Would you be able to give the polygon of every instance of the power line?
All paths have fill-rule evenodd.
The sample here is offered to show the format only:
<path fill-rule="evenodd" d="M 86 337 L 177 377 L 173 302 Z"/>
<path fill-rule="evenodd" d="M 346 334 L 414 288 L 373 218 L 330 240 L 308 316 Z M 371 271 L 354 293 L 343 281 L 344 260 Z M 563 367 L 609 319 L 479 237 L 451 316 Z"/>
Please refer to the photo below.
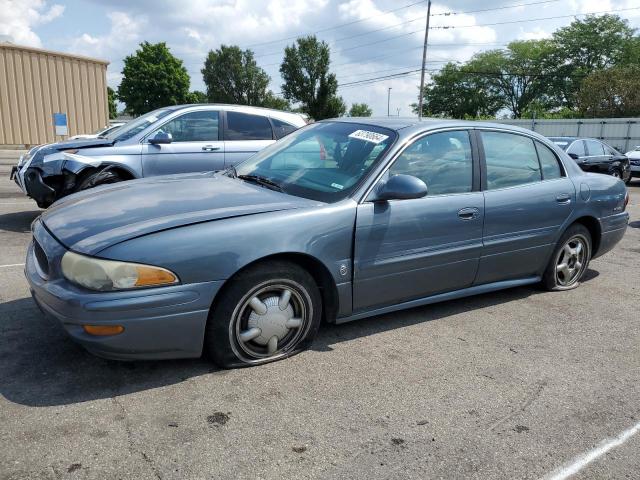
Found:
<path fill-rule="evenodd" d="M 312 35 L 332 30 L 341 28 L 359 23 L 391 13 L 405 9 L 425 2 L 427 0 L 420 0 L 420 1 L 382 12 L 365 18 L 328 27 L 312 32 L 308 32 L 304 34 L 298 34 L 294 36 L 286 37 L 275 40 L 247 45 L 247 48 L 258 46 L 267 45 L 295 39 L 302 36 Z"/>
<path fill-rule="evenodd" d="M 621 12 L 640 9 L 640 7 L 631 7 L 629 8 L 605 11 L 592 12 L 571 14 L 567 15 L 555 16 L 539 18 L 525 19 L 491 23 L 470 25 L 461 25 L 457 26 L 453 25 L 445 26 L 439 26 L 429 27 L 432 29 L 447 29 L 468 28 L 501 25 L 519 23 L 557 19 L 581 16 L 605 14 L 608 13 L 619 13 Z"/>
<path fill-rule="evenodd" d="M 432 14 L 432 16 L 446 16 L 466 14 L 473 13 L 481 13 L 483 12 L 500 10 L 514 8 L 526 6 L 553 3 L 561 0 L 542 0 L 544 1 L 539 1 L 527 3 L 523 3 L 504 6 L 484 9 L 472 10 L 456 12 L 447 12 Z"/>

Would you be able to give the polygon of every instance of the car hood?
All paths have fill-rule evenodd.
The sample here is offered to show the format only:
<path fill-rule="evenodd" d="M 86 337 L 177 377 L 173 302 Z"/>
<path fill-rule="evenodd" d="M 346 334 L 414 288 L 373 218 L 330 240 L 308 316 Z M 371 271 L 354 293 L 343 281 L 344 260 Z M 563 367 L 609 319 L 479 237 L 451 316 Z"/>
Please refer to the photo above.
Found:
<path fill-rule="evenodd" d="M 115 143 L 111 140 L 101 138 L 82 138 L 78 139 L 68 140 L 65 141 L 42 145 L 33 151 L 34 158 L 31 166 L 35 166 L 43 162 L 44 157 L 53 153 L 66 150 L 72 150 L 90 148 L 111 146 Z"/>
<path fill-rule="evenodd" d="M 206 173 L 166 176 L 125 182 L 99 187 L 69 196 L 56 203 L 42 214 L 41 219 L 47 229 L 66 247 L 80 253 L 94 255 L 106 248 L 121 242 L 150 233 L 197 223 L 282 210 L 301 208 L 317 205 L 317 202 L 285 194 L 220 174 L 210 172 Z"/>

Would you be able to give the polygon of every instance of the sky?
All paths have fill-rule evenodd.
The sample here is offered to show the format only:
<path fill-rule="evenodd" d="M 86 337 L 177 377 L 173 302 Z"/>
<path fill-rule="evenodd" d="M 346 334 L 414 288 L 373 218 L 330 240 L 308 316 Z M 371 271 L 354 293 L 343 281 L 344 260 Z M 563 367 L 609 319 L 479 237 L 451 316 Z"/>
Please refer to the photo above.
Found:
<path fill-rule="evenodd" d="M 205 90 L 200 71 L 208 51 L 224 44 L 253 49 L 258 63 L 271 77 L 271 89 L 278 94 L 282 84 L 279 68 L 285 46 L 293 43 L 296 36 L 314 33 L 331 46 L 331 70 L 337 75 L 340 86 L 338 92 L 349 106 L 354 103 L 367 103 L 377 116 L 387 115 L 387 100 L 390 87 L 390 115 L 411 116 L 411 103 L 416 102 L 420 77 L 419 71 L 399 78 L 390 78 L 363 85 L 348 85 L 352 82 L 421 69 L 427 1 L 409 0 L 114 0 L 0 0 L 0 39 L 18 44 L 96 57 L 110 62 L 107 75 L 108 84 L 115 88 L 120 82 L 124 57 L 134 52 L 141 41 L 166 42 L 173 54 L 182 59 L 191 77 L 191 90 Z M 427 76 L 448 61 L 465 61 L 478 51 L 503 47 L 511 40 L 545 38 L 583 13 L 613 12 L 629 20 L 631 27 L 640 29 L 640 3 L 636 0 L 434 0 L 432 4 L 427 57 Z"/>

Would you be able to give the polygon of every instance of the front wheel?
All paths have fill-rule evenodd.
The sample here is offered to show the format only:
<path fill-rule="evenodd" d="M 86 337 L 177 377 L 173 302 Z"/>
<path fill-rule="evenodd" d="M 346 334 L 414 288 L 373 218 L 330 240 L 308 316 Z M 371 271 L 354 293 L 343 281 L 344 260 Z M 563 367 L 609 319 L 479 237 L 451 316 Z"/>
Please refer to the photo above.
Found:
<path fill-rule="evenodd" d="M 560 239 L 556 247 L 543 276 L 542 284 L 548 290 L 552 291 L 567 290 L 577 287 L 587 268 L 592 254 L 592 241 L 590 233 L 587 228 L 580 224 L 574 224 L 567 229 Z"/>
<path fill-rule="evenodd" d="M 322 306 L 321 296 L 313 278 L 307 271 L 292 263 L 276 261 L 260 264 L 241 273 L 231 280 L 210 312 L 205 337 L 205 348 L 216 364 L 224 368 L 256 365 L 282 359 L 298 353 L 308 347 L 316 334 L 321 320 Z"/>

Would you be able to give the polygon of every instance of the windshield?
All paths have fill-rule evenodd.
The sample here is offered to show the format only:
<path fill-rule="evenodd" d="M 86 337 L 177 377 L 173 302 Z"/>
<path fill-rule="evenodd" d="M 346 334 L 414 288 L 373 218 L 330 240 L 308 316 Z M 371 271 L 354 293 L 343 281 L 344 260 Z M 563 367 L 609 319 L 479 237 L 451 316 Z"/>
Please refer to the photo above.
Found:
<path fill-rule="evenodd" d="M 263 183 L 268 182 L 286 193 L 324 202 L 335 202 L 347 197 L 391 146 L 397 136 L 394 131 L 376 126 L 342 122 L 319 122 L 295 131 L 269 147 L 236 166 L 237 175 L 246 180 L 258 180 Z"/>
<path fill-rule="evenodd" d="M 170 109 L 159 109 L 148 113 L 104 135 L 104 137 L 115 142 L 123 141 L 131 138 L 139 133 L 160 119 L 172 112 Z"/>

